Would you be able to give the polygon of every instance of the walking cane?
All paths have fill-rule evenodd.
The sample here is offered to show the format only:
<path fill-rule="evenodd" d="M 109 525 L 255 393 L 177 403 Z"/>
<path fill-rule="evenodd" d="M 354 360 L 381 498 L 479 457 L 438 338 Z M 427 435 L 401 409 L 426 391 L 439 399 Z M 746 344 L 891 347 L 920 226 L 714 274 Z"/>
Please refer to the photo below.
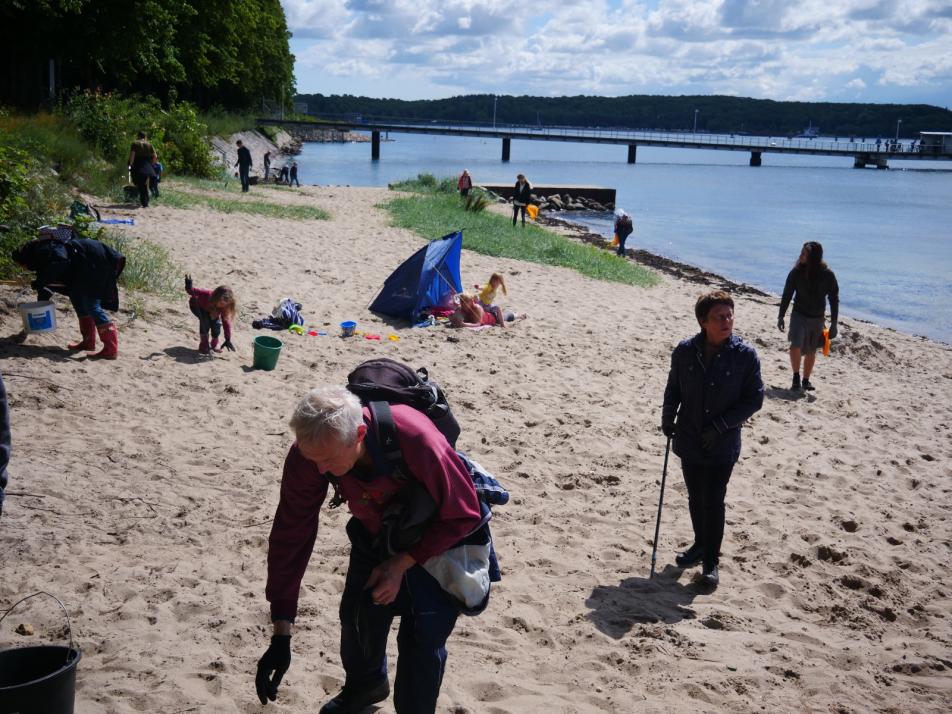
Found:
<path fill-rule="evenodd" d="M 662 476 L 661 486 L 655 531 L 653 543 L 653 549 L 651 559 L 651 569 L 649 579 L 653 578 L 656 564 L 656 557 L 661 518 L 668 460 L 671 442 L 671 437 L 667 437 Z"/>

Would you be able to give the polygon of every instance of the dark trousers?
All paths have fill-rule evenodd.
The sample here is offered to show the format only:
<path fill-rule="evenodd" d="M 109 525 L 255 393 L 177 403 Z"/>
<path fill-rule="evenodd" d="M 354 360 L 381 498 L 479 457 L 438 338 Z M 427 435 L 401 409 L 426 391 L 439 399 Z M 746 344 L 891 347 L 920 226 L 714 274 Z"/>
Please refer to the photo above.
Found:
<path fill-rule="evenodd" d="M 295 183 L 299 188 L 301 186 L 296 173 L 292 173 L 289 180 L 288 185 L 292 187 Z"/>
<path fill-rule="evenodd" d="M 682 470 L 689 497 L 689 508 L 696 544 L 703 548 L 703 564 L 708 567 L 717 565 L 724 531 L 726 490 L 734 465 L 733 463 L 721 464 L 702 464 L 682 462 Z"/>
<path fill-rule="evenodd" d="M 149 207 L 149 176 L 144 174 L 136 173 L 133 176 L 133 180 L 138 190 L 140 203 L 142 207 Z"/>
<path fill-rule="evenodd" d="M 387 676 L 386 644 L 393 618 L 399 615 L 401 619 L 397 637 L 398 657 L 394 687 L 394 706 L 398 714 L 430 714 L 435 712 L 447 656 L 445 644 L 455 625 L 459 610 L 435 580 L 418 564 L 405 572 L 403 584 L 395 601 L 385 606 L 372 604 L 371 591 L 363 589 L 372 569 L 383 561 L 371 547 L 372 538 L 360 522 L 352 517 L 346 529 L 352 545 L 348 570 L 340 607 L 341 633 L 341 657 L 347 685 L 362 688 L 372 686 Z"/>
<path fill-rule="evenodd" d="M 200 327 L 200 334 L 202 338 L 206 339 L 210 331 L 212 337 L 217 339 L 221 332 L 222 322 L 218 319 L 213 319 L 209 313 L 199 307 L 195 304 L 190 304 L 190 308 L 193 314 L 199 319 Z"/>
<path fill-rule="evenodd" d="M 239 165 L 239 175 L 243 192 L 249 192 L 249 176 L 250 166 L 243 166 Z"/>
<path fill-rule="evenodd" d="M 625 256 L 625 252 L 626 250 L 625 246 L 628 235 L 624 235 L 618 234 L 619 238 L 619 243 L 616 250 L 617 255 L 621 256 Z"/>
<path fill-rule="evenodd" d="M 521 210 L 521 217 L 522 225 L 525 226 L 527 208 L 525 205 L 519 206 L 513 205 L 513 217 L 512 222 L 514 226 L 516 225 L 518 216 Z"/>

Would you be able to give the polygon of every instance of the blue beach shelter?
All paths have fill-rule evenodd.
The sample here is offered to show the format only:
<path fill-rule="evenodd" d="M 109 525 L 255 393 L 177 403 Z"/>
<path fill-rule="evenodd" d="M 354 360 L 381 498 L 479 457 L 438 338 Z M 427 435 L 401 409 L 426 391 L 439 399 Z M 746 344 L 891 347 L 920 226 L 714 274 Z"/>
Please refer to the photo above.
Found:
<path fill-rule="evenodd" d="M 392 317 L 415 321 L 419 315 L 429 308 L 445 304 L 448 294 L 462 292 L 460 265 L 462 234 L 461 230 L 429 242 L 400 265 L 386 280 L 382 289 L 369 307 L 371 311 Z"/>

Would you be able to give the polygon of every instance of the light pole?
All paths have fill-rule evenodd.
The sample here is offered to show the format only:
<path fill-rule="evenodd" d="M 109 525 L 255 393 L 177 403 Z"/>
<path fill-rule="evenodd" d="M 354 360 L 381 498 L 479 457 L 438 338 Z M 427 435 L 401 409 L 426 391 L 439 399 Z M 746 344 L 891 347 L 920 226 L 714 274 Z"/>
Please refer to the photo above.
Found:
<path fill-rule="evenodd" d="M 493 128 L 495 131 L 496 125 L 496 113 L 498 98 L 498 96 L 494 95 L 493 121 Z"/>
<path fill-rule="evenodd" d="M 897 144 L 899 139 L 900 126 L 902 122 L 901 118 L 897 120 L 896 139 Z"/>
<path fill-rule="evenodd" d="M 695 109 L 694 112 L 694 122 L 693 133 L 695 133 L 696 135 L 697 120 L 699 109 Z"/>

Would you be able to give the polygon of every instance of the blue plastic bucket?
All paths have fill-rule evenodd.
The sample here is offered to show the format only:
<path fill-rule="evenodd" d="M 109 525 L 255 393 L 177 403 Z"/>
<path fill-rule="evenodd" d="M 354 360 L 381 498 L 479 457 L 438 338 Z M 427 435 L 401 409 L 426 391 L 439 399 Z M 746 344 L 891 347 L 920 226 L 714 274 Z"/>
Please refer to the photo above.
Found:
<path fill-rule="evenodd" d="M 56 329 L 55 306 L 51 300 L 18 304 L 18 307 L 23 323 L 24 330 L 29 333 L 40 333 L 52 331 Z"/>
<path fill-rule="evenodd" d="M 353 335 L 356 329 L 357 323 L 354 321 L 345 321 L 340 323 L 342 333 L 341 333 L 343 337 L 348 337 Z"/>

